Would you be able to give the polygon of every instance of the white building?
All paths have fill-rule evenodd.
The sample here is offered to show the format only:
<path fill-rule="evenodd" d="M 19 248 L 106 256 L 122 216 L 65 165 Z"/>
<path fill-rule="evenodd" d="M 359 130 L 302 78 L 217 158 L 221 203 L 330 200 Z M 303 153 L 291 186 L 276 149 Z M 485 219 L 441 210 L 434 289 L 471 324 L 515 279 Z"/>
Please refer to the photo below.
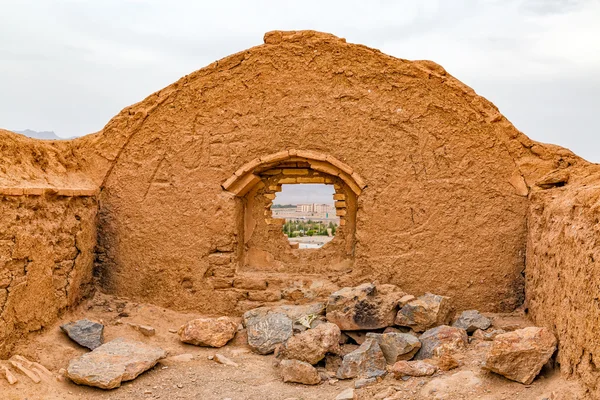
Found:
<path fill-rule="evenodd" d="M 326 204 L 309 203 L 307 204 L 297 204 L 296 209 L 297 212 L 304 213 L 322 213 L 331 212 L 335 211 L 335 209 L 332 205 Z"/>

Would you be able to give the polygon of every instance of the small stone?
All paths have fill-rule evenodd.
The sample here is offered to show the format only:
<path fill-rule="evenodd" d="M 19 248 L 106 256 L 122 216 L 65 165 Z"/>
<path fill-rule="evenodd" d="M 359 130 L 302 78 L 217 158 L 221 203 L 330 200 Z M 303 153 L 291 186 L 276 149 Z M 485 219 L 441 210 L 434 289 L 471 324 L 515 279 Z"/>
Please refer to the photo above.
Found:
<path fill-rule="evenodd" d="M 16 384 L 18 381 L 17 377 L 7 368 L 4 366 L 0 366 L 1 369 L 6 379 L 10 385 Z"/>
<path fill-rule="evenodd" d="M 167 356 L 163 349 L 137 341 L 122 338 L 118 338 L 100 346 L 91 352 L 70 361 L 67 371 L 67 376 L 75 383 L 107 389 L 119 387 L 123 381 L 133 380 L 140 374 L 156 365 L 159 360 Z"/>
<path fill-rule="evenodd" d="M 452 355 L 445 353 L 446 354 L 442 354 L 439 358 L 433 360 L 439 369 L 439 370 L 444 371 L 449 371 L 459 367 L 459 363 L 458 362 Z"/>
<path fill-rule="evenodd" d="M 154 328 L 150 326 L 146 325 L 141 325 L 132 323 L 128 323 L 129 326 L 143 334 L 145 336 L 154 336 L 156 332 Z"/>
<path fill-rule="evenodd" d="M 353 388 L 348 388 L 343 391 L 336 396 L 335 400 L 355 400 L 356 398 L 356 396 Z"/>
<path fill-rule="evenodd" d="M 226 345 L 235 335 L 237 331 L 237 323 L 229 317 L 222 317 L 218 318 L 200 318 L 192 320 L 183 325 L 178 331 L 179 337 L 182 342 L 200 346 L 220 348 Z"/>
<path fill-rule="evenodd" d="M 531 384 L 542 368 L 549 360 L 556 349 L 557 342 L 555 337 L 547 328 L 529 327 L 496 336 L 488 353 L 485 363 L 484 368 L 512 380 L 525 384 Z"/>
<path fill-rule="evenodd" d="M 341 332 L 337 325 L 329 323 L 324 323 L 313 329 L 309 329 L 299 334 L 290 337 L 278 350 L 277 354 L 278 358 L 300 360 L 311 364 L 315 364 L 322 360 L 327 353 L 340 353 L 340 348 L 339 343 Z"/>
<path fill-rule="evenodd" d="M 80 345 L 89 349 L 93 350 L 103 344 L 103 335 L 104 325 L 86 319 L 75 321 L 60 326 L 61 330 L 65 332 L 71 339 Z"/>
<path fill-rule="evenodd" d="M 321 382 L 321 379 L 317 370 L 310 364 L 306 362 L 297 360 L 282 360 L 279 366 L 283 382 L 288 382 L 299 383 L 307 385 L 315 385 Z"/>
<path fill-rule="evenodd" d="M 401 360 L 411 360 L 421 347 L 421 343 L 417 337 L 413 335 L 405 333 L 398 333 L 393 332 L 384 334 L 368 333 L 365 337 L 371 338 L 377 341 L 386 359 L 387 363 L 391 365 Z"/>
<path fill-rule="evenodd" d="M 343 357 L 342 364 L 338 370 L 336 376 L 340 379 L 349 379 L 358 377 L 363 378 L 368 378 L 382 376 L 386 374 L 386 360 L 378 343 L 372 339 L 368 339 L 356 350 Z"/>
<path fill-rule="evenodd" d="M 426 294 L 405 304 L 399 311 L 395 320 L 396 325 L 412 328 L 416 332 L 421 332 L 439 325 L 449 323 L 451 310 L 449 297 L 442 296 L 426 293 Z"/>
<path fill-rule="evenodd" d="M 439 357 L 446 353 L 451 354 L 463 349 L 465 349 L 468 343 L 468 335 L 464 329 L 444 325 L 431 329 L 422 334 L 419 338 L 422 346 L 415 356 L 415 359 L 419 360 L 430 359 L 435 357 Z"/>
<path fill-rule="evenodd" d="M 279 312 L 274 312 L 266 308 L 261 308 L 247 311 L 242 318 L 246 327 L 248 336 L 248 344 L 252 349 L 260 354 L 269 354 L 273 352 L 277 346 L 286 341 L 293 335 L 293 321 L 286 314 Z"/>
<path fill-rule="evenodd" d="M 230 359 L 221 354 L 218 353 L 214 355 L 214 361 L 215 361 L 221 364 L 233 367 L 238 367 L 239 365 Z"/>
<path fill-rule="evenodd" d="M 420 377 L 433 375 L 438 369 L 436 366 L 431 364 L 424 361 L 398 361 L 392 366 L 391 371 L 395 378 L 399 379 L 405 376 Z"/>
<path fill-rule="evenodd" d="M 398 307 L 398 301 L 406 294 L 394 285 L 376 285 L 372 283 L 366 283 L 355 287 L 347 287 L 331 294 L 328 300 L 326 312 L 326 317 L 328 321 L 337 325 L 344 331 L 367 330 L 385 328 L 394 324 L 394 320 Z"/>
<path fill-rule="evenodd" d="M 464 329 L 469 333 L 471 333 L 478 329 L 484 330 L 487 329 L 491 326 L 491 320 L 481 314 L 476 310 L 466 310 L 468 311 L 463 311 L 460 315 L 452 325 L 452 326 Z"/>
<path fill-rule="evenodd" d="M 484 330 L 478 329 L 473 333 L 472 338 L 476 340 L 488 341 L 492 341 L 494 340 L 496 336 L 506 333 L 506 331 L 502 329 L 492 329 Z"/>
<path fill-rule="evenodd" d="M 41 379 L 38 373 L 30 369 L 30 363 L 27 361 L 23 362 L 18 356 L 13 356 L 9 361 L 12 366 L 21 372 L 25 375 L 35 383 L 37 384 L 41 382 Z"/>
<path fill-rule="evenodd" d="M 369 378 L 357 379 L 354 384 L 356 390 L 364 387 L 372 385 L 376 383 L 377 383 L 377 378 L 372 377 L 374 378 Z"/>
<path fill-rule="evenodd" d="M 176 329 L 173 329 L 172 328 L 168 329 L 169 334 L 170 333 L 173 333 L 174 334 L 178 332 Z"/>

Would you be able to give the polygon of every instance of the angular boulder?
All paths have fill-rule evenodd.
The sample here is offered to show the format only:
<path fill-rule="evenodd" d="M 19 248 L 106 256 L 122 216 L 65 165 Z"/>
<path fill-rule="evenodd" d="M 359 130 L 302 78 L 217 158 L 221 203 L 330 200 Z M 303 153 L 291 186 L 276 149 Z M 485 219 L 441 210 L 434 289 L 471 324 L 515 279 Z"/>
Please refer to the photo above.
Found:
<path fill-rule="evenodd" d="M 92 386 L 104 389 L 112 389 L 120 386 L 123 381 L 133 380 L 142 373 L 151 368 L 161 359 L 166 357 L 166 353 L 163 349 L 136 341 L 122 338 L 117 338 L 75 359 L 71 360 L 67 369 L 67 377 L 77 384 Z"/>
<path fill-rule="evenodd" d="M 103 335 L 104 325 L 85 319 L 84 319 L 64 324 L 60 326 L 61 330 L 67 334 L 71 339 L 80 345 L 91 350 L 95 349 L 103 344 Z"/>
<path fill-rule="evenodd" d="M 326 316 L 327 320 L 339 326 L 341 330 L 349 331 L 358 330 L 366 330 L 384 328 L 393 325 L 396 312 L 397 312 L 399 300 L 406 294 L 394 285 L 376 285 L 372 283 L 366 283 L 355 287 L 347 287 L 331 294 L 328 300 L 326 311 Z"/>
<path fill-rule="evenodd" d="M 420 360 L 428 359 L 436 357 L 440 357 L 444 354 L 452 354 L 463 349 L 465 349 L 468 343 L 468 335 L 464 329 L 443 325 L 424 332 L 419 338 L 421 344 L 421 348 L 415 356 L 415 359 Z"/>
<path fill-rule="evenodd" d="M 484 368 L 501 375 L 511 380 L 526 384 L 530 384 L 540 372 L 544 364 L 548 362 L 556 349 L 557 341 L 554 335 L 547 328 L 531 327 L 526 328 L 498 335 L 494 340 L 486 358 Z"/>
<path fill-rule="evenodd" d="M 452 326 L 464 329 L 469 333 L 476 331 L 477 329 L 484 330 L 488 329 L 491 325 L 491 320 L 481 314 L 476 310 L 466 310 L 468 311 L 463 311 L 452 325 Z"/>
<path fill-rule="evenodd" d="M 321 380 L 318 371 L 309 363 L 297 360 L 282 360 L 280 364 L 279 363 L 280 372 L 283 382 L 290 382 L 308 385 L 315 385 L 321 382 Z"/>
<path fill-rule="evenodd" d="M 410 376 L 417 377 L 430 376 L 434 374 L 439 369 L 435 365 L 428 363 L 424 361 L 398 361 L 392 366 L 391 371 L 396 379 L 400 379 L 404 376 Z"/>
<path fill-rule="evenodd" d="M 337 325 L 330 323 L 324 323 L 316 327 L 290 337 L 278 350 L 278 358 L 299 360 L 312 364 L 316 364 L 324 358 L 327 353 L 339 354 L 340 350 L 339 344 L 341 332 Z"/>
<path fill-rule="evenodd" d="M 451 312 L 450 298 L 429 293 L 424 294 L 416 299 L 409 302 L 400 309 L 395 320 L 395 324 L 400 326 L 412 328 L 416 332 L 423 332 L 428 329 L 441 325 L 447 324 L 450 320 Z"/>
<path fill-rule="evenodd" d="M 386 375 L 386 360 L 377 341 L 373 339 L 367 339 L 359 348 L 343 357 L 342 363 L 336 374 L 337 378 L 341 379 L 362 378 L 370 378 Z"/>
<path fill-rule="evenodd" d="M 221 317 L 219 318 L 202 318 L 191 320 L 179 328 L 178 333 L 180 341 L 199 346 L 219 348 L 225 346 L 236 334 L 238 325 L 234 320 L 228 317 Z"/>
<path fill-rule="evenodd" d="M 411 360 L 421 347 L 421 344 L 419 340 L 416 336 L 406 333 L 389 332 L 380 334 L 376 333 L 367 333 L 366 337 L 375 340 L 379 345 L 388 364 L 392 364 L 402 360 Z"/>
<path fill-rule="evenodd" d="M 267 308 L 259 308 L 246 312 L 243 316 L 243 323 L 247 330 L 248 344 L 253 350 L 260 354 L 269 354 L 273 352 L 277 346 L 287 341 L 293 334 L 293 321 L 284 313 L 272 311 Z"/>

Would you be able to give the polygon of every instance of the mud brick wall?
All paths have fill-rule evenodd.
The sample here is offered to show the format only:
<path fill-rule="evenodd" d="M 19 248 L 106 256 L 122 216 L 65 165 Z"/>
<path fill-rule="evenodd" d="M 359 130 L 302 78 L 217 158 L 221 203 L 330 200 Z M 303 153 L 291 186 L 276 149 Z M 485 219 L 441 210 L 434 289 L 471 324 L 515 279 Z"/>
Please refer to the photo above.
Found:
<path fill-rule="evenodd" d="M 547 327 L 553 331 L 559 340 L 557 360 L 563 373 L 577 377 L 589 387 L 594 398 L 600 398 L 600 342 L 598 338 L 600 323 L 600 184 L 595 184 L 551 189 L 533 194 L 528 221 L 529 229 L 527 255 L 526 282 L 527 307 L 530 315 L 536 324 Z"/>
<path fill-rule="evenodd" d="M 36 331 L 55 321 L 60 314 L 92 291 L 92 275 L 96 228 L 97 203 L 93 192 L 70 189 L 61 191 L 43 188 L 0 188 L 0 358 L 9 355 L 12 345 L 29 332 Z"/>

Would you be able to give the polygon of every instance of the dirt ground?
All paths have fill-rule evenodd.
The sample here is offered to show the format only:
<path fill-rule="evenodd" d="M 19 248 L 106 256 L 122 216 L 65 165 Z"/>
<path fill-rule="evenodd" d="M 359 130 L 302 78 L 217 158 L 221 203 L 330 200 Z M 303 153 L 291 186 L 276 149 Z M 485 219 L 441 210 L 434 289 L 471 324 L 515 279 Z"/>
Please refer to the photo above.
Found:
<path fill-rule="evenodd" d="M 66 315 L 56 324 L 35 335 L 17 348 L 15 353 L 39 362 L 58 375 L 59 369 L 67 367 L 69 360 L 87 351 L 70 340 L 58 327 L 61 323 L 86 317 L 105 323 L 105 342 L 120 336 L 158 345 L 168 351 L 169 357 L 133 381 L 124 383 L 120 388 L 108 391 L 76 385 L 67 380 L 46 380 L 36 385 L 26 377 L 18 373 L 19 382 L 11 387 L 5 379 L 0 378 L 0 400 L 104 399 L 119 400 L 154 399 L 259 400 L 333 400 L 343 389 L 354 386 L 354 381 L 328 381 L 316 386 L 308 386 L 282 383 L 274 363 L 274 356 L 262 356 L 252 353 L 246 345 L 243 333 L 238 333 L 237 337 L 225 347 L 220 349 L 205 348 L 182 344 L 174 331 L 185 322 L 200 315 L 181 313 L 146 304 L 138 304 L 104 295 L 97 295 L 94 299 L 81 304 L 77 309 Z M 461 364 L 461 368 L 437 374 L 430 378 L 411 378 L 405 381 L 388 376 L 376 384 L 356 391 L 359 400 L 373 399 L 386 390 L 395 399 L 474 399 L 497 400 L 522 399 L 585 399 L 576 382 L 567 381 L 555 370 L 545 369 L 540 377 L 530 385 L 522 385 L 484 371 L 480 368 L 488 342 L 472 343 L 466 352 L 457 356 Z M 156 329 L 156 335 L 147 337 L 132 328 L 127 322 L 150 325 Z M 207 358 L 218 352 L 238 363 L 238 367 L 221 365 Z M 191 360 L 186 361 L 171 358 L 183 354 L 191 354 Z"/>

